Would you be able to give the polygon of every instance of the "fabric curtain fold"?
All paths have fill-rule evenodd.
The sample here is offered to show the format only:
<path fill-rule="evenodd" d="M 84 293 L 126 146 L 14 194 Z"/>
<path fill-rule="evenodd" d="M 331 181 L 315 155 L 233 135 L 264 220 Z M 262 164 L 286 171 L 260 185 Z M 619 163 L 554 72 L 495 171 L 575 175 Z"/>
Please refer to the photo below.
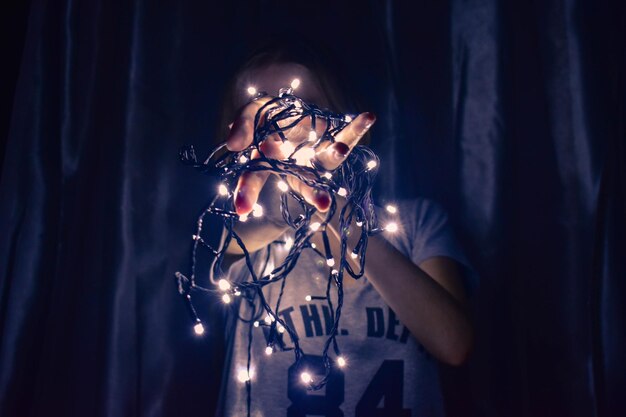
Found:
<path fill-rule="evenodd" d="M 412 3 L 391 1 L 298 3 L 288 2 L 103 2 L 35 0 L 32 4 L 0 186 L 0 416 L 212 416 L 220 384 L 223 355 L 222 307 L 208 299 L 200 301 L 199 313 L 208 324 L 205 338 L 193 335 L 191 317 L 176 289 L 174 272 L 187 270 L 195 219 L 216 189 L 213 181 L 177 161 L 180 147 L 193 143 L 201 157 L 222 138 L 215 137 L 224 86 L 244 55 L 263 37 L 274 35 L 316 37 L 338 55 L 365 108 L 378 114 L 371 147 L 382 157 L 376 195 L 379 202 L 418 195 L 435 199 L 447 209 L 482 282 L 473 302 L 477 326 L 475 355 L 461 369 L 444 369 L 449 416 L 617 416 L 626 413 L 624 337 L 626 190 L 624 132 L 624 8 L 608 1 L 558 0 L 524 3 L 475 0 Z"/>

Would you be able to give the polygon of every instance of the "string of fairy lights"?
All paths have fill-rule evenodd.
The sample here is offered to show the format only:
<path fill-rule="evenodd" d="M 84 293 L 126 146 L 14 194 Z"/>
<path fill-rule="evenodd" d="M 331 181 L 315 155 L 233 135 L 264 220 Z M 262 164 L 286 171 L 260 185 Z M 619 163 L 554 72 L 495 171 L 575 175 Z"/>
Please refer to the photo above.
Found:
<path fill-rule="evenodd" d="M 325 301 L 331 313 L 332 327 L 321 352 L 325 369 L 324 375 L 314 375 L 303 366 L 300 376 L 302 382 L 308 389 L 317 390 L 325 386 L 333 365 L 344 367 L 348 361 L 341 351 L 337 338 L 344 298 L 343 280 L 346 274 L 355 279 L 363 277 L 369 236 L 385 231 L 393 233 L 398 230 L 398 223 L 391 221 L 383 227 L 379 226 L 372 198 L 372 189 L 379 162 L 378 158 L 368 147 L 357 145 L 339 167 L 329 172 L 315 161 L 316 152 L 335 142 L 335 136 L 353 120 L 354 115 L 335 113 L 306 102 L 294 94 L 300 83 L 296 78 L 289 87 L 280 89 L 276 98 L 249 86 L 248 93 L 252 100 L 265 99 L 255 114 L 253 140 L 246 149 L 236 152 L 227 151 L 224 143 L 216 147 L 204 162 L 199 162 L 192 146 L 183 148 L 180 155 L 183 162 L 219 179 L 216 195 L 198 217 L 192 245 L 190 273 L 186 275 L 176 271 L 178 290 L 184 298 L 194 321 L 193 329 L 198 336 L 204 335 L 205 327 L 194 305 L 193 298 L 198 293 L 219 294 L 223 303 L 231 306 L 236 317 L 249 326 L 247 363 L 238 369 L 236 378 L 246 385 L 249 411 L 251 398 L 252 370 L 252 341 L 257 329 L 264 327 L 270 332 L 264 354 L 269 357 L 274 353 L 278 339 L 286 333 L 291 337 L 294 360 L 297 366 L 304 356 L 297 333 L 277 314 L 292 270 L 303 252 L 310 251 L 325 260 L 328 270 L 325 295 L 303 294 L 304 301 Z M 235 209 L 233 193 L 243 172 L 273 172 L 267 182 L 274 182 L 280 193 L 280 213 L 290 233 L 286 239 L 269 243 L 259 274 L 252 255 L 237 232 L 238 222 L 262 221 L 265 208 L 256 202 L 250 215 L 238 215 Z M 234 243 L 242 250 L 249 279 L 232 283 L 221 267 L 228 247 Z M 330 194 L 331 202 L 328 210 L 315 216 L 317 209 L 288 184 L 290 176 L 313 188 Z M 217 216 L 222 220 L 225 232 L 218 248 L 208 243 L 208 232 L 203 226 L 207 216 Z M 333 216 L 338 216 L 340 248 L 338 259 L 333 257 L 327 227 Z M 261 145 L 267 138 L 279 136 L 284 159 L 271 158 L 263 153 Z M 308 139 L 294 145 L 288 138 L 289 130 L 301 123 L 309 127 Z M 197 277 L 197 267 L 201 253 L 211 259 L 209 277 Z M 262 290 L 270 284 L 281 287 L 277 299 L 271 306 Z M 275 267 L 270 261 L 274 249 L 288 252 L 283 262 Z M 358 240 L 350 252 L 348 246 L 349 227 L 356 225 Z M 318 247 L 311 240 L 318 232 L 324 247 Z M 395 206 L 389 205 L 385 208 L 393 215 L 398 214 Z M 359 268 L 353 268 L 346 256 L 347 252 Z M 346 202 L 338 209 L 337 197 L 345 198 Z M 316 129 L 321 122 L 325 127 L 321 136 Z M 240 303 L 245 303 L 248 309 L 240 309 Z M 240 311 L 248 313 L 241 318 Z"/>

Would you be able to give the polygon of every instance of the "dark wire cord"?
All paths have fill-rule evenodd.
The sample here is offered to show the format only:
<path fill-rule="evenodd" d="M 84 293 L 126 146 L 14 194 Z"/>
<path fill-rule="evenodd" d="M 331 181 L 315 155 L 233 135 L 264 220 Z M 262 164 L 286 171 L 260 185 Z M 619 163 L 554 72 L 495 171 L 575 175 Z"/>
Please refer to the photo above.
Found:
<path fill-rule="evenodd" d="M 253 142 L 245 149 L 238 152 L 226 151 L 224 142 L 212 150 L 204 162 L 198 162 L 192 145 L 180 150 L 181 161 L 202 172 L 218 178 L 220 182 L 217 194 L 199 216 L 192 246 L 190 276 L 175 272 L 179 292 L 184 298 L 195 324 L 194 329 L 199 336 L 204 332 L 204 327 L 194 306 L 192 295 L 198 292 L 221 294 L 223 303 L 232 305 L 238 318 L 249 325 L 247 372 L 237 378 L 246 384 L 248 412 L 250 412 L 252 343 L 255 328 L 269 326 L 269 339 L 266 354 L 275 348 L 280 333 L 289 333 L 293 346 L 295 364 L 299 364 L 304 356 L 296 331 L 277 315 L 290 273 L 304 250 L 312 250 L 329 264 L 325 296 L 307 296 L 306 300 L 325 299 L 329 308 L 333 325 L 322 352 L 325 371 L 321 379 L 303 381 L 309 390 L 319 390 L 325 386 L 331 371 L 330 347 L 339 359 L 341 352 L 336 338 L 344 300 L 343 283 L 345 273 L 356 279 L 363 277 L 368 237 L 383 230 L 379 228 L 371 193 L 379 161 L 377 156 L 367 147 L 358 145 L 352 151 L 345 162 L 333 171 L 323 170 L 312 161 L 308 164 L 297 163 L 294 156 L 301 149 L 308 146 L 316 150 L 327 142 L 334 143 L 336 134 L 346 127 L 353 117 L 324 110 L 295 96 L 292 88 L 282 88 L 277 97 L 272 98 L 260 107 L 255 116 Z M 234 205 L 233 192 L 243 172 L 268 171 L 275 174 L 283 181 L 292 176 L 310 187 L 328 192 L 331 198 L 331 204 L 321 223 L 313 220 L 316 209 L 294 190 L 283 186 L 280 204 L 281 215 L 293 233 L 293 241 L 274 241 L 268 245 L 263 268 L 258 274 L 255 270 L 252 255 L 234 229 L 236 222 L 253 221 L 262 215 L 262 208 L 255 207 L 251 217 L 237 215 Z M 313 135 L 313 140 L 305 141 L 293 147 L 290 155 L 282 160 L 271 158 L 263 153 L 260 146 L 268 137 L 279 137 L 284 143 L 288 141 L 286 131 L 309 119 L 312 133 L 316 124 L 323 120 L 326 127 L 322 135 Z M 221 268 L 227 248 L 234 241 L 243 253 L 249 278 L 241 282 L 228 282 Z M 208 244 L 202 236 L 205 231 L 202 226 L 207 215 L 221 217 L 226 231 L 225 237 L 217 249 Z M 326 226 L 335 215 L 339 217 L 341 250 L 340 259 L 336 260 L 332 257 Z M 360 228 L 359 240 L 350 256 L 359 259 L 359 271 L 354 271 L 346 257 L 348 234 L 348 227 L 354 220 Z M 212 258 L 211 275 L 207 280 L 210 286 L 199 285 L 196 268 L 200 251 Z M 266 274 L 272 251 L 277 247 L 290 250 L 283 262 Z M 263 292 L 264 286 L 280 284 L 279 296 L 273 309 L 267 301 Z M 321 233 L 325 248 L 317 248 L 309 241 L 315 233 Z M 249 319 L 239 315 L 240 301 L 244 301 L 251 309 Z M 337 213 L 337 195 L 345 196 L 347 204 Z M 300 208 L 296 217 L 290 209 L 290 200 Z M 251 160 L 252 150 L 257 150 L 260 157 Z M 265 93 L 259 93 L 255 98 L 265 97 Z M 265 322 L 259 321 L 265 312 Z"/>

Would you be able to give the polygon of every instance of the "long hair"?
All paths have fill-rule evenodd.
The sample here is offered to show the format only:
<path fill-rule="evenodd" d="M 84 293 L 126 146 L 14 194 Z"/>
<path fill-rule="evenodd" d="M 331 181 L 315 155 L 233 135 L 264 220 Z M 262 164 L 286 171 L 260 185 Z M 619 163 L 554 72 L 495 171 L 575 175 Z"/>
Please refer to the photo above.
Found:
<path fill-rule="evenodd" d="M 242 88 L 240 81 L 243 75 L 249 72 L 274 64 L 295 63 L 306 67 L 319 84 L 328 102 L 328 106 L 331 110 L 342 113 L 358 113 L 361 109 L 359 99 L 351 87 L 350 80 L 345 74 L 341 60 L 333 55 L 330 48 L 322 45 L 317 41 L 313 42 L 300 38 L 294 40 L 286 36 L 266 41 L 253 51 L 235 73 L 229 82 L 222 97 L 219 122 L 217 134 L 218 142 L 224 141 L 229 131 L 228 125 L 232 122 L 238 110 L 236 100 L 238 88 Z M 361 144 L 369 143 L 369 133 L 361 140 Z M 271 94 L 276 94 L 276 92 L 267 92 Z"/>

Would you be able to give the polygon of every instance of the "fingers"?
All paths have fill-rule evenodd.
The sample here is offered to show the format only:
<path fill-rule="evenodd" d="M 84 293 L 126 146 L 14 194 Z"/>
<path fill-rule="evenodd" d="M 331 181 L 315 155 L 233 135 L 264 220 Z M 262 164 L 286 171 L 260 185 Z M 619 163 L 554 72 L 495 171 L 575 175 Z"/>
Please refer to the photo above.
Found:
<path fill-rule="evenodd" d="M 335 142 L 316 155 L 317 161 L 326 169 L 331 170 L 335 169 L 343 162 L 350 152 L 358 143 L 363 136 L 375 122 L 376 118 L 373 113 L 366 112 L 359 115 L 341 131 L 335 137 Z"/>
<path fill-rule="evenodd" d="M 235 208 L 238 215 L 245 215 L 250 213 L 258 199 L 259 194 L 265 183 L 269 175 L 269 171 L 245 171 L 240 175 L 234 195 Z M 252 159 L 257 159 L 261 156 L 258 151 L 254 150 L 252 154 Z"/>
<path fill-rule="evenodd" d="M 273 98 L 271 97 L 262 97 L 245 105 L 239 112 L 235 120 L 230 126 L 230 132 L 226 142 L 227 150 L 234 152 L 240 151 L 246 148 L 252 143 L 254 134 L 254 122 L 257 112 L 267 103 Z M 289 137 L 290 142 L 297 144 L 310 139 L 311 123 L 310 118 L 306 118 L 299 123 L 285 131 L 284 135 Z M 326 125 L 326 121 L 318 119 L 316 122 L 316 131 L 317 135 L 321 135 L 324 130 Z M 299 118 L 296 116 L 279 121 L 279 126 L 287 126 L 295 121 Z M 265 119 L 267 112 L 276 106 L 267 106 L 260 115 L 259 124 Z"/>
<path fill-rule="evenodd" d="M 254 130 L 254 119 L 259 109 L 271 99 L 270 97 L 262 97 L 249 103 L 242 108 L 232 125 L 230 131 L 226 144 L 228 150 L 235 152 L 240 151 L 246 148 L 252 143 Z M 261 116 L 262 118 L 266 112 L 265 110 Z"/>
<path fill-rule="evenodd" d="M 245 171 L 240 177 L 235 191 L 234 198 L 235 208 L 238 215 L 250 214 L 258 200 L 259 195 L 270 175 L 270 171 Z M 292 189 L 302 195 L 305 200 L 322 212 L 328 211 L 331 203 L 331 199 L 328 192 L 310 187 L 301 181 L 291 176 L 288 181 Z M 261 145 L 261 150 L 266 157 L 277 159 L 284 159 L 287 155 L 284 154 L 281 140 L 265 140 Z M 260 158 L 260 153 L 255 149 L 252 154 L 252 160 Z"/>
<path fill-rule="evenodd" d="M 315 207 L 318 211 L 323 212 L 327 211 L 329 208 L 331 203 L 331 199 L 329 193 L 323 190 L 321 190 L 308 186 L 301 181 L 295 178 L 290 178 L 289 182 L 292 188 L 301 195 L 307 202 Z"/>
<path fill-rule="evenodd" d="M 249 214 L 253 209 L 254 205 L 257 201 L 260 193 L 271 172 L 269 171 L 245 171 L 240 175 L 234 196 L 235 209 L 238 215 Z M 269 139 L 261 144 L 260 148 L 266 157 L 278 159 L 282 159 L 282 153 L 279 146 L 280 141 L 276 141 Z M 251 155 L 252 160 L 261 158 L 259 151 L 254 150 Z"/>
<path fill-rule="evenodd" d="M 324 169 L 333 170 L 341 164 L 376 120 L 375 116 L 371 113 L 362 113 L 357 117 L 335 136 L 335 142 L 315 155 L 317 160 Z M 233 124 L 227 142 L 227 149 L 236 152 L 245 149 L 252 143 L 254 130 L 254 120 L 259 109 L 272 98 L 263 97 L 249 103 L 243 107 Z M 240 177 L 235 192 L 234 198 L 235 208 L 238 215 L 244 215 L 251 212 L 270 173 L 269 171 L 246 171 Z M 318 119 L 313 133 L 311 120 L 304 120 L 289 130 L 289 142 L 299 143 L 309 140 L 312 146 L 324 131 L 326 122 Z M 310 187 L 294 178 L 291 182 L 293 188 L 303 196 L 308 203 L 313 205 L 320 211 L 327 211 L 331 202 L 328 192 Z M 268 158 L 282 159 L 286 158 L 283 141 L 269 137 L 260 145 L 260 149 Z M 251 156 L 252 160 L 260 158 L 260 151 L 254 150 Z M 261 119 L 265 117 L 267 109 L 261 115 Z M 304 159 L 311 158 L 306 154 Z"/>
<path fill-rule="evenodd" d="M 270 171 L 255 171 L 257 172 L 246 171 L 241 175 L 235 191 L 235 208 L 238 215 L 245 215 L 250 213 L 257 202 L 259 195 L 265 184 L 270 174 Z M 300 194 L 307 202 L 315 207 L 321 212 L 326 212 L 329 208 L 331 203 L 331 199 L 328 192 L 308 186 L 301 181 L 292 177 L 289 181 L 291 188 Z M 258 159 L 258 152 L 256 156 Z"/>
<path fill-rule="evenodd" d="M 322 136 L 326 129 L 327 123 L 326 119 L 320 118 L 315 118 L 315 129 L 313 129 L 313 123 L 311 117 L 306 117 L 295 125 L 284 132 L 286 137 L 295 145 L 308 141 L 312 145 L 316 142 L 318 138 Z M 294 117 L 283 120 L 278 124 L 281 126 L 286 126 L 294 122 L 298 118 Z"/>

